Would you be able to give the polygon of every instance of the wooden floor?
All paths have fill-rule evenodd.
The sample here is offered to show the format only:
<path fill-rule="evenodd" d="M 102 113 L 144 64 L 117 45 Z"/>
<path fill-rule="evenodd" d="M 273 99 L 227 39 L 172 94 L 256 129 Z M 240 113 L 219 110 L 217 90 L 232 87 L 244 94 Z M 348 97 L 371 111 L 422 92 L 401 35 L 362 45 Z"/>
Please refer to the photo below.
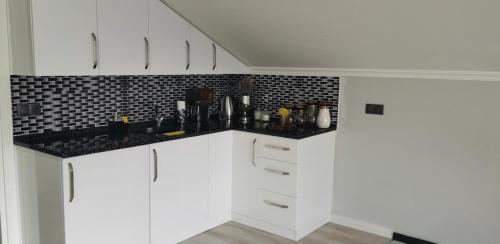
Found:
<path fill-rule="evenodd" d="M 234 222 L 230 222 L 206 232 L 185 241 L 181 244 L 297 244 L 295 243 L 304 244 L 389 244 L 391 241 L 382 237 L 330 223 L 324 226 L 318 230 L 307 236 L 298 242 L 296 242 L 283 238 L 243 225 Z"/>

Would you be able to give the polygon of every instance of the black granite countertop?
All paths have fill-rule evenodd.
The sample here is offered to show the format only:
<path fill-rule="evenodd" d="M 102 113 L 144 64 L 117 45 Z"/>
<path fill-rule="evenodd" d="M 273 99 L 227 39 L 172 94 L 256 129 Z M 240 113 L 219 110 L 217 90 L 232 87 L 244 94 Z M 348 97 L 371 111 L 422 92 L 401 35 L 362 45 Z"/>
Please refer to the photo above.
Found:
<path fill-rule="evenodd" d="M 161 129 L 156 130 L 148 133 L 147 128 L 154 127 L 154 122 L 149 122 L 130 124 L 127 132 L 110 134 L 107 127 L 101 127 L 89 129 L 76 130 L 61 132 L 54 132 L 32 135 L 14 137 L 14 142 L 16 145 L 28 148 L 62 158 L 67 158 L 131 147 L 144 145 L 202 135 L 231 130 L 235 130 L 300 140 L 309 137 L 336 130 L 336 124 L 327 129 L 309 128 L 302 128 L 289 131 L 280 131 L 263 128 L 267 126 L 260 122 L 243 125 L 239 123 L 229 123 L 225 121 L 213 120 L 207 123 L 197 124 L 187 124 L 182 127 L 179 124 L 172 121 L 166 121 Z M 184 130 L 185 134 L 177 136 L 166 136 L 162 134 L 168 132 L 177 131 Z"/>

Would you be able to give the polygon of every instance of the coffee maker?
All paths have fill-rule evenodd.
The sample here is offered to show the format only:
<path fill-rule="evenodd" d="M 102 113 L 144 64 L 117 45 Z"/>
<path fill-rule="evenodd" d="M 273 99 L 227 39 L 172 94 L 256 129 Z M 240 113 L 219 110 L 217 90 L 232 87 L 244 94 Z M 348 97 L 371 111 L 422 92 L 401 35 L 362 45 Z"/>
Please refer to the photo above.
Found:
<path fill-rule="evenodd" d="M 189 106 L 189 114 L 188 121 L 194 123 L 205 123 L 209 121 L 210 114 L 209 113 L 209 106 L 213 104 L 214 98 L 214 93 L 212 89 L 206 88 L 192 88 L 187 91 L 186 96 L 186 101 Z"/>

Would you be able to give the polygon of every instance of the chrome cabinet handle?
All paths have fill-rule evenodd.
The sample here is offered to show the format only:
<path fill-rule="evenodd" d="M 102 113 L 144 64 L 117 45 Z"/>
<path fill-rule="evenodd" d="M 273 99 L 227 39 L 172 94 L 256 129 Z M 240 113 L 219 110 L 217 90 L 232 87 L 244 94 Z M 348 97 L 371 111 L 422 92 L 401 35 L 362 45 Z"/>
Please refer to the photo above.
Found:
<path fill-rule="evenodd" d="M 264 146 L 267 148 L 281 150 L 286 151 L 290 151 L 290 148 L 288 147 L 279 146 L 275 145 L 267 144 Z"/>
<path fill-rule="evenodd" d="M 213 50 L 213 66 L 212 70 L 215 70 L 217 66 L 217 48 L 215 44 L 213 43 L 212 42 Z"/>
<path fill-rule="evenodd" d="M 190 63 L 191 59 L 190 55 L 191 53 L 191 47 L 189 41 L 186 40 L 186 69 L 187 71 L 190 67 Z"/>
<path fill-rule="evenodd" d="M 74 189 L 74 169 L 72 163 L 70 163 L 68 164 L 69 178 L 69 191 L 70 189 L 69 196 L 69 201 L 70 203 L 73 202 L 75 194 Z"/>
<path fill-rule="evenodd" d="M 288 172 L 283 171 L 275 169 L 269 168 L 265 168 L 264 170 L 271 173 L 276 174 L 283 175 L 287 176 L 291 174 Z"/>
<path fill-rule="evenodd" d="M 154 171 L 153 182 L 156 182 L 158 177 L 158 157 L 156 149 L 153 149 L 154 161 Z"/>
<path fill-rule="evenodd" d="M 289 206 L 276 203 L 272 202 L 273 201 L 264 200 L 264 204 L 265 203 L 272 206 L 280 208 L 287 209 L 289 208 Z"/>
<path fill-rule="evenodd" d="M 91 33 L 91 35 L 93 42 L 93 54 L 94 60 L 93 65 L 93 69 L 96 69 L 98 65 L 98 50 L 97 41 L 97 37 L 95 33 Z"/>
<path fill-rule="evenodd" d="M 257 166 L 255 161 L 256 145 L 256 141 L 257 139 L 255 138 L 252 143 L 252 163 L 255 168 Z"/>
<path fill-rule="evenodd" d="M 146 62 L 145 69 L 148 69 L 150 64 L 150 52 L 149 41 L 147 37 L 144 37 L 145 45 L 145 52 Z"/>

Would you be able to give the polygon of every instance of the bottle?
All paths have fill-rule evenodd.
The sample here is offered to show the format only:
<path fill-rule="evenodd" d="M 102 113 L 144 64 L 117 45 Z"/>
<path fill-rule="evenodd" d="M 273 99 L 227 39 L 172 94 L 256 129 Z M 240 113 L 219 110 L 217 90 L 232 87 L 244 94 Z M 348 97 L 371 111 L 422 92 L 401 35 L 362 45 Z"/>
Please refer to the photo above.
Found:
<path fill-rule="evenodd" d="M 318 128 L 320 128 L 325 129 L 330 127 L 331 123 L 331 117 L 328 106 L 326 105 L 321 105 L 318 116 L 317 120 L 317 124 Z"/>

